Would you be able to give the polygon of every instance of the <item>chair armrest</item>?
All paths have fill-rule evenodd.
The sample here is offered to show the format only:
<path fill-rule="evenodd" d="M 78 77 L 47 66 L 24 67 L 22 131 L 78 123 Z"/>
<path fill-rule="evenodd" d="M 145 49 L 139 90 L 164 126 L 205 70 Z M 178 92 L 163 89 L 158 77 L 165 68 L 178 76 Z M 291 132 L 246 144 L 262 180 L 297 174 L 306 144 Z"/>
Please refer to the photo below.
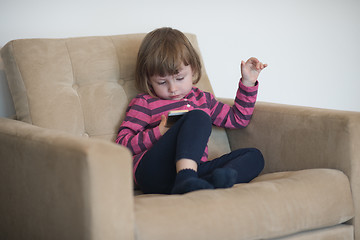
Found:
<path fill-rule="evenodd" d="M 332 168 L 341 170 L 351 177 L 354 172 L 359 174 L 360 160 L 360 112 L 352 112 L 312 108 L 269 103 L 259 102 L 256 105 L 253 117 L 249 125 L 245 129 L 227 130 L 229 140 L 231 149 L 235 149 L 241 147 L 258 147 L 263 153 L 265 158 L 266 164 L 265 172 L 273 172 L 314 168 Z"/>
<path fill-rule="evenodd" d="M 44 239 L 134 239 L 133 191 L 132 174 L 132 158 L 130 153 L 126 148 L 104 140 L 88 139 L 53 130 L 40 128 L 29 124 L 9 119 L 0 118 L 0 212 L 0 239 L 25 239 L 29 238 Z"/>
<path fill-rule="evenodd" d="M 262 151 L 265 159 L 265 166 L 264 173 L 272 172 L 307 169 L 312 168 L 329 168 L 341 170 L 348 176 L 351 184 L 356 215 L 354 220 L 355 230 L 355 235 L 360 238 L 360 121 L 360 112 L 354 112 L 322 109 L 258 102 L 256 105 L 252 120 L 245 129 L 227 130 L 231 150 L 244 147 L 256 147 Z M 222 101 L 228 104 L 232 104 L 233 100 L 223 99 Z"/>

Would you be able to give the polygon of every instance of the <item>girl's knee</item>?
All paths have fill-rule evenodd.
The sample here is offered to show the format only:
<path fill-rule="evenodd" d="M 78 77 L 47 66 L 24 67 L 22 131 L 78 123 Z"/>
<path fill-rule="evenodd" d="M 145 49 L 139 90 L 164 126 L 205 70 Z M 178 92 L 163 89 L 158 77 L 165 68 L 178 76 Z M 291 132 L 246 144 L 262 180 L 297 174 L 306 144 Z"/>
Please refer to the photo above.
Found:
<path fill-rule="evenodd" d="M 211 128 L 212 124 L 212 122 L 210 116 L 205 112 L 201 110 L 191 110 L 193 111 L 189 111 L 186 115 L 186 118 L 191 121 L 195 123 L 197 123 L 201 125 L 202 126 L 207 126 Z"/>
<path fill-rule="evenodd" d="M 260 171 L 262 171 L 265 165 L 265 163 L 263 155 L 259 149 L 255 148 L 251 148 L 250 147 L 249 152 L 252 156 L 253 161 L 256 161 L 259 167 Z"/>
<path fill-rule="evenodd" d="M 198 119 L 198 120 L 209 121 L 211 122 L 211 119 L 209 115 L 205 112 L 201 110 L 192 110 L 187 113 L 188 117 L 192 117 Z"/>

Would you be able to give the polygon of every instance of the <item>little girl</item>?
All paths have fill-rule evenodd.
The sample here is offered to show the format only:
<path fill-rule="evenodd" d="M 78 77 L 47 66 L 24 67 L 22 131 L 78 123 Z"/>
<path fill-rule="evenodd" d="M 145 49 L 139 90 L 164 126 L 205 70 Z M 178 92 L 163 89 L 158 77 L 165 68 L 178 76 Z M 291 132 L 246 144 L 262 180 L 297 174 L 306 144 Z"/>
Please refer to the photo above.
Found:
<path fill-rule="evenodd" d="M 133 155 L 134 179 L 144 193 L 181 194 L 202 189 L 228 188 L 237 183 L 247 183 L 260 174 L 264 166 L 264 160 L 260 151 L 254 148 L 240 149 L 208 162 L 208 151 L 207 144 L 213 125 L 228 128 L 242 128 L 247 126 L 253 113 L 257 94 L 258 84 L 257 79 L 260 72 L 267 66 L 254 58 L 241 62 L 241 78 L 234 103 L 232 107 L 217 101 L 211 93 L 205 92 L 193 86 L 201 79 L 201 65 L 199 56 L 185 35 L 180 31 L 169 28 L 161 28 L 148 33 L 145 37 L 139 49 L 136 67 L 136 82 L 138 89 L 145 93 L 137 95 L 129 104 L 124 121 L 120 127 L 116 142 L 129 148 Z M 166 127 L 167 115 L 170 110 L 190 110 L 170 128 Z"/>

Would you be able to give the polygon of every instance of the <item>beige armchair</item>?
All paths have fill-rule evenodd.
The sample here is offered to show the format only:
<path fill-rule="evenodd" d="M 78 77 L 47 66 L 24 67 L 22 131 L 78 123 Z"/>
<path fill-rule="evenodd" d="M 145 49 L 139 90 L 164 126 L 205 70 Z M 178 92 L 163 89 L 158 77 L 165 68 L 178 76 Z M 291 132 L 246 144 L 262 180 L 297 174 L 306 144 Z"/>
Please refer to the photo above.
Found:
<path fill-rule="evenodd" d="M 126 148 L 113 143 L 129 100 L 137 94 L 134 84 L 134 71 L 137 51 L 144 34 L 60 39 L 27 39 L 11 41 L 1 49 L 6 74 L 16 111 L 16 120 L 0 118 L 0 239 L 152 239 L 156 240 L 183 239 L 205 240 L 280 239 L 294 240 L 335 239 L 360 239 L 360 113 L 298 107 L 260 102 L 256 104 L 254 116 L 249 126 L 245 129 L 229 130 L 214 128 L 209 144 L 210 158 L 240 147 L 257 147 L 263 152 L 266 164 L 263 174 L 250 183 L 236 185 L 231 189 L 201 190 L 182 195 L 153 195 L 135 194 L 132 179 L 132 156 Z M 198 85 L 201 89 L 213 92 L 204 69 L 203 76 Z M 195 47 L 199 50 L 195 34 L 187 34 Z M 232 99 L 222 99 L 225 103 L 232 104 Z"/>

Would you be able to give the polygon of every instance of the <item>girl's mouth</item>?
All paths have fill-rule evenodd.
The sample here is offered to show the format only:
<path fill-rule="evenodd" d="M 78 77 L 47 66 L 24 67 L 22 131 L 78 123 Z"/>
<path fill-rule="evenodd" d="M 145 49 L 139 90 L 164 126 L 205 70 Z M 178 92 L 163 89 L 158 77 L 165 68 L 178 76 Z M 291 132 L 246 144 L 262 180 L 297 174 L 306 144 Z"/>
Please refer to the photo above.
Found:
<path fill-rule="evenodd" d="M 170 96 L 171 99 L 176 99 L 180 98 L 180 95 L 176 95 L 174 96 Z"/>

